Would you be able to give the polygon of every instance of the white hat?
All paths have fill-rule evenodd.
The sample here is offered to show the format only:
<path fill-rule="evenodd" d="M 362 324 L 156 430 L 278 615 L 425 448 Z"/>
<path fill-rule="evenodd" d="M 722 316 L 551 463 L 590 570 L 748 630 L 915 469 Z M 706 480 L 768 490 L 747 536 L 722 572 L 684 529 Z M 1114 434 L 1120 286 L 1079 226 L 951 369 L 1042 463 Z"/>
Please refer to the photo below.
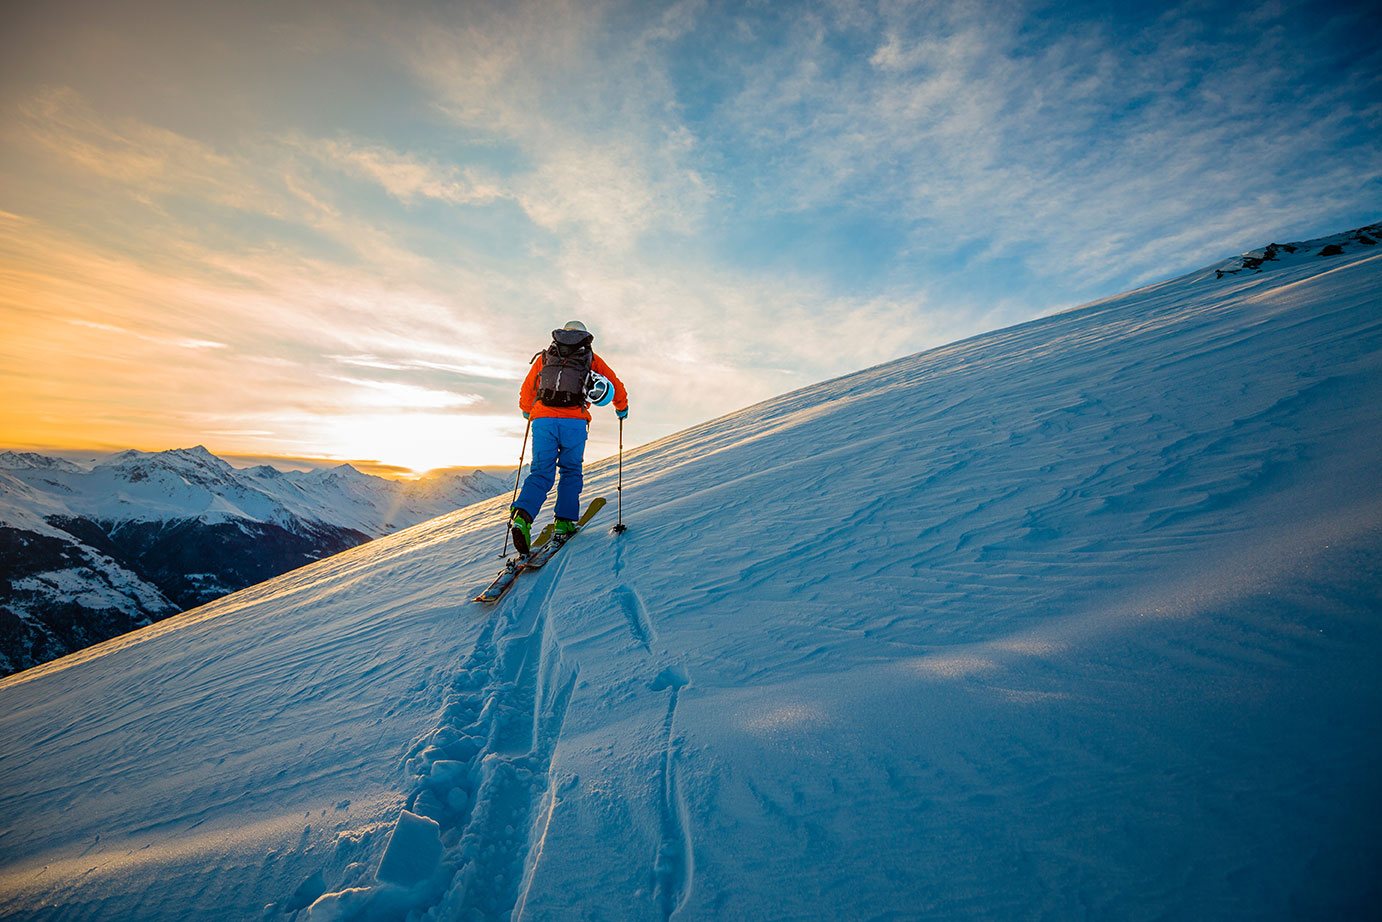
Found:
<path fill-rule="evenodd" d="M 581 322 L 577 320 L 567 321 L 563 329 L 571 331 L 588 332 L 586 326 Z"/>

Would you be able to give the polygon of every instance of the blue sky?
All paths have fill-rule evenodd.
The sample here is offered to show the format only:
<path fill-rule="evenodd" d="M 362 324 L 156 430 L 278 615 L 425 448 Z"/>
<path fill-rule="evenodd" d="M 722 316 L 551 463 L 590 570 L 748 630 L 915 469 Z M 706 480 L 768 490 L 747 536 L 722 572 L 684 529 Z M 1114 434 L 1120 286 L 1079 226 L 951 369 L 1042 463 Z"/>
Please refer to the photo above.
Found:
<path fill-rule="evenodd" d="M 516 381 L 553 326 L 579 317 L 632 392 L 627 442 L 640 443 L 792 388 L 1161 279 L 1271 241 L 1316 236 L 1376 221 L 1382 209 L 1382 58 L 1372 41 L 1375 4 L 1160 4 L 840 3 L 205 4 L 78 3 L 9 12 L 0 48 L 0 231 L 0 440 L 13 447 L 173 447 L 201 443 L 223 454 L 360 458 L 402 468 L 513 463 L 522 433 Z M 613 418 L 596 420 L 592 458 L 614 450 Z"/>

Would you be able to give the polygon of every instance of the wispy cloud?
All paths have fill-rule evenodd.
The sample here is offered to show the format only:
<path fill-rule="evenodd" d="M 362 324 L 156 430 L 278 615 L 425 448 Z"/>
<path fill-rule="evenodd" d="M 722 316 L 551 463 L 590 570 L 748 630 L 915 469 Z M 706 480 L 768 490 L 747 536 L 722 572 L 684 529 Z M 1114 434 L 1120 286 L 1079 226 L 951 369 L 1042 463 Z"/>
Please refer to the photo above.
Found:
<path fill-rule="evenodd" d="M 552 231 L 585 235 L 597 246 L 626 252 L 642 235 L 655 230 L 685 231 L 694 225 L 713 193 L 693 162 L 694 140 L 672 110 L 675 106 L 673 91 L 646 52 L 655 36 L 674 37 L 683 27 L 676 20 L 690 16 L 689 7 L 679 6 L 656 18 L 653 31 L 643 35 L 607 34 L 601 27 L 603 16 L 629 12 L 615 4 L 524 2 L 474 17 L 468 15 L 452 26 L 431 21 L 419 25 L 410 64 L 455 124 L 520 151 L 530 167 L 511 176 L 512 194 L 536 224 Z"/>
<path fill-rule="evenodd" d="M 402 412 L 415 410 L 456 409 L 478 403 L 481 398 L 473 394 L 456 393 L 393 381 L 374 380 L 333 375 L 330 380 L 347 384 L 355 393 L 340 402 L 354 409 L 360 408 L 381 409 Z"/>
<path fill-rule="evenodd" d="M 1040 17 L 1022 4 L 819 4 L 812 14 L 779 22 L 791 33 L 764 58 L 761 41 L 722 56 L 738 91 L 714 113 L 713 135 L 752 149 L 754 163 L 771 158 L 779 168 L 752 184 L 756 212 L 845 207 L 905 216 L 910 247 L 935 250 L 977 241 L 987 254 L 1015 257 L 1040 276 L 1090 282 L 1183 268 L 1226 239 L 1261 234 L 1265 224 L 1311 221 L 1322 211 L 1336 211 L 1382 168 L 1378 145 L 1368 144 L 1342 161 L 1333 154 L 1347 132 L 1377 119 L 1378 76 L 1349 75 L 1353 86 L 1304 78 L 1325 45 L 1296 45 L 1285 30 L 1311 11 L 1298 5 L 1262 10 L 1175 8 L 1136 24 Z"/>
<path fill-rule="evenodd" d="M 376 182 L 390 194 L 404 202 L 425 198 L 457 205 L 486 203 L 511 196 L 499 182 L 480 178 L 475 170 L 420 160 L 378 145 L 363 146 L 337 141 L 324 141 L 319 146 L 319 152 L 325 161 L 356 173 Z"/>
<path fill-rule="evenodd" d="M 158 346 L 185 349 L 226 349 L 228 344 L 189 337 L 176 337 L 158 336 L 132 330 L 116 325 L 96 322 L 75 318 L 62 318 L 62 322 L 86 328 L 135 338 Z"/>
<path fill-rule="evenodd" d="M 151 191 L 158 189 L 198 192 L 219 199 L 228 193 L 228 187 L 218 177 L 226 172 L 230 162 L 204 145 L 173 132 L 135 120 L 111 120 L 96 113 L 79 93 L 68 87 L 51 87 L 20 105 L 20 113 L 31 138 L 43 146 L 53 155 L 75 163 L 85 172 Z"/>

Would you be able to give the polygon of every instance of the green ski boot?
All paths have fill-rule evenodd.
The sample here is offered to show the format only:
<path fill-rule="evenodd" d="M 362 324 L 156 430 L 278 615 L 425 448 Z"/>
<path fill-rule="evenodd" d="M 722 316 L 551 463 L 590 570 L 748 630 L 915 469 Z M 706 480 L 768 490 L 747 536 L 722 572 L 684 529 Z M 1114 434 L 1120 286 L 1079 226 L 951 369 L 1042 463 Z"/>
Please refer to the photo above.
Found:
<path fill-rule="evenodd" d="M 513 506 L 510 529 L 514 545 L 520 554 L 527 557 L 531 548 L 531 517 L 521 509 Z"/>
<path fill-rule="evenodd" d="M 562 538 L 568 537 L 576 532 L 579 529 L 577 523 L 570 519 L 556 518 L 554 524 L 554 533 L 557 537 Z"/>

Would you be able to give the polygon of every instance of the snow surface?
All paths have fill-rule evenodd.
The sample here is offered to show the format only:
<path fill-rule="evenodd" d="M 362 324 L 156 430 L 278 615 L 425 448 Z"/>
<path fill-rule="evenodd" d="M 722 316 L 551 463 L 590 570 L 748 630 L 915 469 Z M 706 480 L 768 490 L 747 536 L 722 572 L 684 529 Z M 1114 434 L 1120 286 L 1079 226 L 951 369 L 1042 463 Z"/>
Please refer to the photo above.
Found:
<path fill-rule="evenodd" d="M 45 516 L 68 514 L 67 506 L 51 496 L 37 490 L 0 466 L 0 524 L 50 537 L 59 537 L 70 540 L 70 536 L 46 522 Z"/>
<path fill-rule="evenodd" d="M 83 470 L 80 466 L 64 459 L 50 457 L 31 452 L 23 452 L 5 451 L 0 453 L 0 470 L 53 470 L 73 473 L 77 473 Z"/>
<path fill-rule="evenodd" d="M 592 466 L 586 495 L 612 499 L 593 527 L 493 608 L 466 602 L 497 570 L 504 499 L 479 504 L 375 541 L 95 648 L 0 681 L 0 915 L 15 919 L 1079 919 L 1368 918 L 1378 905 L 1381 736 L 1382 551 L 1382 259 L 1356 236 L 1338 237 L 1339 256 L 1303 251 L 1235 275 L 1216 268 L 791 393 L 626 454 L 623 535 L 613 536 L 615 465 Z"/>

